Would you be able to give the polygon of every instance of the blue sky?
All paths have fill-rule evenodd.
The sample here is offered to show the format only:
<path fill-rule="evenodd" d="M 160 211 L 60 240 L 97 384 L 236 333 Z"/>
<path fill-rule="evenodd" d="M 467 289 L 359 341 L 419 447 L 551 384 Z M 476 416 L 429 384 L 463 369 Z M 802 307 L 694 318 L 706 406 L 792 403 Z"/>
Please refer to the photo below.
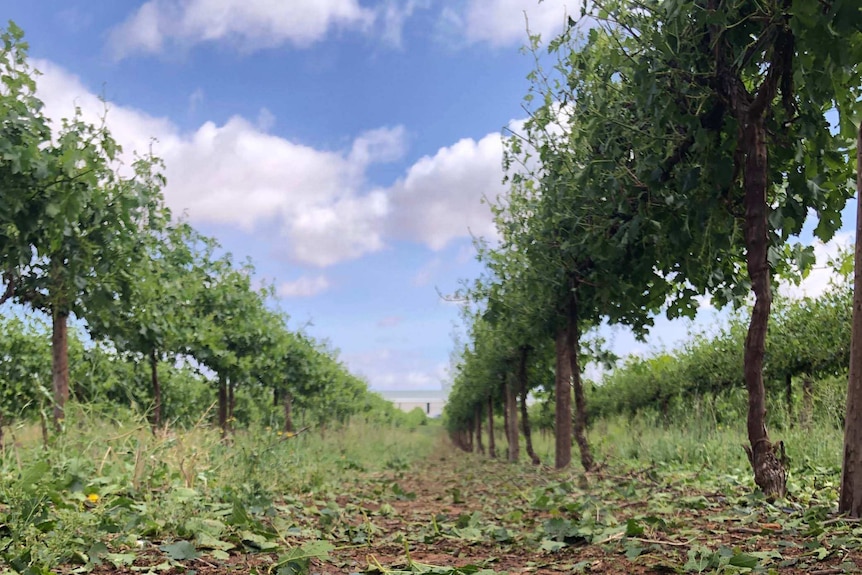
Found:
<path fill-rule="evenodd" d="M 458 310 L 437 295 L 454 291 L 460 278 L 474 278 L 481 269 L 473 260 L 471 234 L 493 236 L 490 212 L 480 199 L 502 193 L 501 128 L 525 116 L 521 106 L 533 60 L 519 50 L 525 42 L 525 11 L 532 31 L 548 37 L 560 30 L 567 11 L 577 12 L 579 3 L 556 0 L 466 0 L 446 2 L 429 0 L 151 0 L 147 2 L 104 0 L 0 0 L 3 14 L 24 28 L 36 67 L 43 71 L 38 90 L 52 118 L 68 116 L 76 104 L 94 122 L 102 109 L 98 95 L 109 100 L 108 124 L 127 152 L 145 149 L 155 137 L 154 151 L 167 161 L 167 203 L 240 258 L 251 256 L 261 277 L 274 283 L 293 327 L 330 340 L 347 364 L 377 389 L 438 387 L 445 376 Z M 654 341 L 670 344 L 685 333 L 686 325 L 661 322 Z M 618 332 L 612 337 L 617 353 L 643 350 L 627 334 Z"/>

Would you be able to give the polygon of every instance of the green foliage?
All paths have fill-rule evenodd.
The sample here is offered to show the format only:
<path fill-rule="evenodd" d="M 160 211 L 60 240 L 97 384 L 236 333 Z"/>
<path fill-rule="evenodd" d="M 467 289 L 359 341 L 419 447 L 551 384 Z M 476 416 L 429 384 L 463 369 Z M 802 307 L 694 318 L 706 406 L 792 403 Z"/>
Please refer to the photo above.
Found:
<path fill-rule="evenodd" d="M 354 425 L 323 440 L 313 433 L 287 439 L 265 429 L 236 435 L 234 446 L 226 447 L 216 433 L 200 428 L 153 437 L 142 417 L 118 418 L 111 422 L 100 413 L 69 407 L 66 425 L 79 433 L 60 435 L 45 452 L 26 425 L 16 427 L 17 446 L 0 454 L 0 570 L 37 573 L 76 563 L 89 572 L 101 563 L 118 567 L 154 558 L 179 568 L 197 558 L 220 563 L 231 555 L 279 551 L 278 567 L 286 573 L 307 574 L 311 558 L 324 558 L 332 546 L 328 540 L 344 536 L 338 524 L 330 532 L 318 531 L 318 500 L 336 501 L 345 485 L 351 485 L 358 469 L 381 473 L 396 457 L 405 470 L 428 453 L 435 443 L 434 434 L 417 433 L 395 436 L 390 426 Z M 301 532 L 304 541 L 295 542 Z"/>
<path fill-rule="evenodd" d="M 15 317 L 0 316 L 0 426 L 8 425 L 12 420 L 32 415 L 51 401 L 50 386 L 50 350 L 44 327 L 36 322 Z"/>
<path fill-rule="evenodd" d="M 0 33 L 0 156 L 0 274 L 5 286 L 0 303 L 10 299 L 52 319 L 53 355 L 46 355 L 47 331 L 14 318 L 25 313 L 17 306 L 0 324 L 4 335 L 0 427 L 44 409 L 51 394 L 58 429 L 69 386 L 64 363 L 68 353 L 61 336 L 70 317 L 74 326 L 84 324 L 88 334 L 70 337 L 71 395 L 86 404 L 122 404 L 150 413 L 154 429 L 166 422 L 191 424 L 216 412 L 223 427 L 273 420 L 275 409 L 270 400 L 273 394 L 291 398 L 302 418 L 313 424 L 346 423 L 356 412 L 391 420 L 391 407 L 371 401 L 365 382 L 349 374 L 333 349 L 287 328 L 287 316 L 273 309 L 272 288 L 255 289 L 251 262 L 237 266 L 213 239 L 202 236 L 186 223 L 173 221 L 161 195 L 166 182 L 161 161 L 150 155 L 137 157 L 129 174 L 120 171 L 119 150 L 104 122 L 97 126 L 84 122 L 79 111 L 55 130 L 42 114 L 43 105 L 36 96 L 36 72 L 29 67 L 23 32 L 12 23 Z M 230 390 L 232 401 L 222 394 L 219 409 L 211 412 L 213 383 Z M 204 368 L 215 375 L 214 383 L 193 370 Z"/>
<path fill-rule="evenodd" d="M 696 333 L 678 350 L 643 358 L 631 357 L 604 377 L 601 384 L 588 389 L 594 419 L 620 414 L 631 415 L 646 411 L 663 414 L 671 422 L 678 414 L 671 414 L 677 404 L 684 411 L 688 405 L 708 399 L 713 402 L 733 396 L 739 401 L 733 408 L 717 406 L 712 416 L 716 422 L 726 424 L 744 418 L 742 355 L 747 320 L 745 314 L 735 314 L 724 324 L 713 328 L 712 333 Z M 803 379 L 815 380 L 813 387 L 817 405 L 825 408 L 817 415 L 834 423 L 843 422 L 843 399 L 833 383 L 845 374 L 849 360 L 851 293 L 847 281 L 840 281 L 817 298 L 779 299 L 775 305 L 775 319 L 768 335 L 765 369 L 767 391 L 775 401 L 786 400 L 788 376 L 793 390 L 800 388 Z M 791 408 L 802 409 L 804 400 L 801 391 L 793 391 Z M 773 422 L 788 407 L 779 405 L 767 411 Z"/>

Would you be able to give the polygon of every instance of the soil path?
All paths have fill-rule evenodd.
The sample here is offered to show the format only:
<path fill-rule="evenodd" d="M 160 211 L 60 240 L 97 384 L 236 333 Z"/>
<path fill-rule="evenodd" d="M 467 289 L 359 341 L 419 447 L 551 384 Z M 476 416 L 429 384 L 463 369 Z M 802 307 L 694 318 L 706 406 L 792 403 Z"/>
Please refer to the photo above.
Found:
<path fill-rule="evenodd" d="M 165 563 L 162 553 L 137 558 L 133 572 L 190 573 L 209 575 L 228 573 L 272 573 L 280 575 L 367 573 L 426 573 L 442 575 L 508 573 L 558 574 L 563 573 L 804 573 L 824 575 L 858 571 L 862 530 L 826 518 L 824 509 L 776 507 L 754 497 L 747 489 L 726 485 L 710 491 L 694 473 L 670 475 L 651 470 L 584 475 L 577 472 L 509 464 L 458 451 L 443 442 L 431 458 L 410 467 L 378 473 L 357 472 L 354 480 L 329 494 L 305 494 L 279 507 L 296 525 L 283 538 L 284 549 L 298 549 L 314 540 L 329 541 L 334 547 L 326 557 L 288 563 L 284 551 L 234 554 L 222 562 L 205 556 L 190 561 Z M 103 566 L 96 573 L 114 573 L 118 570 Z"/>

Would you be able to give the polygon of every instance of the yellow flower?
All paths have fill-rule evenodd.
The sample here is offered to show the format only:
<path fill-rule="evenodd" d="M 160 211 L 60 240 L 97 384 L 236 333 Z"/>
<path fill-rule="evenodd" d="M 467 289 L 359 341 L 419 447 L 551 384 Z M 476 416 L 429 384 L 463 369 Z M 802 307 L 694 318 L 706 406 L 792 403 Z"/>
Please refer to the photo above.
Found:
<path fill-rule="evenodd" d="M 87 495 L 87 500 L 94 504 L 98 502 L 100 500 L 100 496 L 99 495 L 95 493 L 90 493 L 92 494 Z"/>

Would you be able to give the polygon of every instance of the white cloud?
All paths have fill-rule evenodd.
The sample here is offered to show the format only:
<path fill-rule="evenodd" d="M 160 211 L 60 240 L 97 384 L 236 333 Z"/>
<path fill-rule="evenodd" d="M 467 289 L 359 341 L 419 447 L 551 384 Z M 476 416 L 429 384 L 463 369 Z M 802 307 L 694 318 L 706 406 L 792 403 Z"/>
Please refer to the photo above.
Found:
<path fill-rule="evenodd" d="M 221 125 L 207 121 L 191 132 L 182 131 L 170 119 L 154 117 L 133 108 L 108 104 L 107 122 L 115 138 L 124 147 L 123 162 L 130 166 L 134 151 L 147 151 L 152 144 L 154 152 L 165 160 L 168 183 L 165 193 L 167 202 L 177 212 L 187 211 L 192 221 L 229 225 L 251 232 L 266 224 L 285 240 L 284 252 L 298 262 L 323 267 L 383 249 L 389 237 L 413 241 L 438 251 L 453 241 L 473 234 L 492 239 L 496 237 L 491 212 L 483 198 L 495 199 L 502 191 L 502 136 L 494 132 L 478 140 L 464 139 L 418 160 L 390 188 L 367 190 L 366 172 L 372 164 L 397 160 L 406 152 L 407 132 L 402 126 L 378 128 L 359 135 L 346 150 L 321 150 L 265 132 L 276 120 L 271 113 L 263 109 L 254 123 L 236 115 Z M 51 62 L 39 61 L 35 65 L 44 73 L 39 79 L 39 94 L 46 104 L 46 114 L 55 119 L 71 116 L 78 105 L 87 121 L 99 122 L 105 111 L 105 104 L 75 77 Z"/>
<path fill-rule="evenodd" d="M 393 161 L 402 157 L 406 149 L 406 131 L 401 125 L 394 128 L 382 128 L 368 131 L 358 137 L 353 143 L 349 158 L 353 162 L 362 167 L 372 163 Z"/>
<path fill-rule="evenodd" d="M 500 134 L 490 134 L 479 140 L 463 139 L 451 146 L 439 149 L 433 156 L 423 157 L 409 168 L 405 177 L 399 180 L 389 191 L 392 202 L 391 232 L 398 237 L 424 243 L 434 250 L 440 250 L 453 240 L 471 234 L 490 238 L 497 237 L 489 206 L 482 202 L 483 198 L 494 200 L 504 189 L 502 182 L 502 140 Z"/>
<path fill-rule="evenodd" d="M 798 286 L 786 281 L 779 284 L 779 290 L 782 295 L 792 298 L 811 297 L 817 297 L 827 291 L 831 282 L 840 279 L 835 269 L 829 265 L 829 260 L 834 258 L 843 250 L 852 250 L 854 236 L 853 232 L 842 232 L 837 234 L 828 242 L 815 241 L 814 248 L 816 263 L 806 278 L 802 280 Z"/>
<path fill-rule="evenodd" d="M 581 10 L 582 0 L 545 0 L 541 2 L 534 0 L 469 0 L 462 11 L 457 11 L 451 8 L 444 9 L 441 17 L 446 28 L 459 31 L 470 43 L 485 42 L 495 47 L 513 44 L 526 44 L 528 39 L 527 32 L 528 25 L 531 34 L 540 34 L 545 42 L 563 30 L 568 15 L 578 19 Z"/>
<path fill-rule="evenodd" d="M 277 289 L 277 296 L 284 298 L 288 298 L 309 297 L 317 295 L 327 290 L 330 286 L 329 280 L 323 275 L 313 277 L 303 276 L 293 281 L 284 282 L 279 285 Z"/>
<path fill-rule="evenodd" d="M 443 381 L 447 380 L 447 364 L 428 361 L 423 354 L 416 351 L 401 349 L 378 348 L 361 353 L 345 355 L 344 359 L 352 372 L 362 374 L 372 383 L 372 388 L 377 390 L 408 389 L 424 390 L 441 389 Z"/>
<path fill-rule="evenodd" d="M 322 267 L 328 266 L 343 260 L 357 258 L 364 254 L 379 251 L 385 244 L 382 234 L 383 223 L 388 212 L 388 203 L 385 195 L 380 192 L 374 192 L 366 196 L 342 198 L 331 204 L 323 204 L 307 207 L 293 219 L 287 231 L 287 236 L 294 240 L 301 238 L 302 241 L 296 241 L 293 250 L 295 257 L 301 261 Z"/>
<path fill-rule="evenodd" d="M 163 51 L 168 43 L 193 44 L 210 41 L 227 40 L 247 51 L 276 46 L 287 43 L 303 49 L 321 40 L 334 28 L 367 30 L 376 19 L 375 12 L 361 6 L 357 0 L 152 0 L 143 5 L 124 22 L 112 30 L 109 40 L 110 47 L 115 57 L 122 58 L 137 53 L 157 53 Z"/>
<path fill-rule="evenodd" d="M 271 130 L 274 126 L 276 121 L 276 117 L 265 107 L 261 108 L 258 114 L 256 125 L 259 130 L 263 132 L 267 132 Z"/>
<path fill-rule="evenodd" d="M 153 138 L 159 138 L 162 147 L 174 145 L 180 136 L 176 127 L 168 118 L 157 118 L 130 107 L 117 106 L 102 101 L 99 97 L 84 86 L 78 78 L 57 65 L 45 60 L 34 60 L 33 65 L 43 73 L 37 79 L 38 95 L 44 102 L 46 115 L 56 121 L 59 127 L 59 119 L 73 117 L 76 107 L 80 108 L 85 120 L 98 125 L 107 112 L 107 121 L 113 135 L 126 150 L 121 159 L 129 165 L 133 159 L 132 151 L 147 152 Z"/>
<path fill-rule="evenodd" d="M 125 148 L 124 162 L 131 163 L 133 150 L 146 151 L 153 137 L 158 139 L 153 151 L 165 160 L 168 183 L 165 193 L 169 205 L 176 211 L 187 211 L 193 222 L 210 222 L 235 226 L 250 232 L 262 224 L 275 225 L 287 242 L 287 253 L 301 263 L 325 266 L 381 249 L 385 245 L 382 234 L 383 222 L 389 212 L 389 201 L 382 191 L 364 192 L 366 170 L 372 163 L 396 159 L 404 152 L 406 136 L 402 127 L 376 129 L 358 136 L 349 150 L 337 151 L 320 150 L 267 133 L 261 130 L 275 120 L 263 112 L 256 125 L 237 115 L 221 126 L 208 121 L 192 132 L 184 133 L 168 119 L 156 118 L 129 107 L 110 105 L 107 121 L 114 136 Z M 46 113 L 54 119 L 72 115 L 77 104 L 88 121 L 98 122 L 104 111 L 104 104 L 76 78 L 50 62 L 39 61 L 35 64 L 45 74 L 39 78 L 39 94 L 46 104 Z"/>
<path fill-rule="evenodd" d="M 814 246 L 815 263 L 808 275 L 797 285 L 788 280 L 779 277 L 777 282 L 773 282 L 773 289 L 783 296 L 792 299 L 797 299 L 805 297 L 817 298 L 827 291 L 832 283 L 841 279 L 839 273 L 830 263 L 841 251 L 853 251 L 853 232 L 839 232 L 827 243 L 815 239 Z M 710 294 L 695 297 L 701 310 L 715 310 Z M 753 304 L 753 294 L 747 294 L 749 304 Z"/>
<path fill-rule="evenodd" d="M 427 9 L 430 5 L 430 0 L 408 0 L 402 4 L 398 2 L 390 0 L 382 7 L 380 12 L 383 23 L 383 30 L 382 37 L 389 44 L 396 47 L 401 47 L 403 43 L 403 28 L 406 20 L 410 18 L 417 9 Z"/>
<path fill-rule="evenodd" d="M 402 45 L 404 24 L 418 9 L 428 9 L 431 0 L 390 0 L 371 8 L 362 6 L 358 0 L 285 0 L 276 2 L 265 0 L 149 0 L 123 22 L 111 30 L 108 42 L 111 53 L 118 59 L 141 53 L 160 53 L 172 46 L 187 46 L 207 42 L 226 41 L 246 52 L 288 44 L 302 49 L 321 41 L 334 30 L 353 30 L 378 37 L 388 44 L 397 47 Z"/>
<path fill-rule="evenodd" d="M 401 389 L 402 390 L 423 390 L 440 389 L 442 384 L 443 375 L 437 371 L 429 372 L 411 370 L 413 371 L 395 372 L 383 372 L 376 374 L 372 380 L 374 389 L 389 390 Z"/>

